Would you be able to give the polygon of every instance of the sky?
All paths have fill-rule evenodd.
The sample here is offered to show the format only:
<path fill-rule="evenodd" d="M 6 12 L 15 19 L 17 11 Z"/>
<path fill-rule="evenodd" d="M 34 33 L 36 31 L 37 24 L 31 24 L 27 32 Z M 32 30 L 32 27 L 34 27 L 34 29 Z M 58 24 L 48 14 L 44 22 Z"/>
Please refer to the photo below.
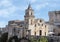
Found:
<path fill-rule="evenodd" d="M 25 11 L 27 8 L 30 2 L 32 8 L 34 11 L 35 18 L 41 18 L 45 20 L 45 21 L 49 21 L 48 11 L 49 13 L 49 11 L 53 11 L 60 10 L 60 0 L 0 0 L 0 27 L 5 27 L 8 23 L 8 21 L 13 20 L 24 20 Z"/>

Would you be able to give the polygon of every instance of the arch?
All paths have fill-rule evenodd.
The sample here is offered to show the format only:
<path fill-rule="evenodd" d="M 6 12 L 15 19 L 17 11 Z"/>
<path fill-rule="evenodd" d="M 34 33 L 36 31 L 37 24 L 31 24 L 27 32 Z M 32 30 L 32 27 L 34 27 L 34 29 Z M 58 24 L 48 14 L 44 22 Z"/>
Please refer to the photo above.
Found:
<path fill-rule="evenodd" d="M 40 37 L 42 34 L 42 30 L 40 30 L 39 33 Z"/>

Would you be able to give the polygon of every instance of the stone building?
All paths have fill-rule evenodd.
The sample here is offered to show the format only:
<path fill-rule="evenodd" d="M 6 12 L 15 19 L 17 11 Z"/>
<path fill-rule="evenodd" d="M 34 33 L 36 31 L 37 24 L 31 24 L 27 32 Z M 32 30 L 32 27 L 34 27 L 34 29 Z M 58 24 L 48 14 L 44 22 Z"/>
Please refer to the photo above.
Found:
<path fill-rule="evenodd" d="M 53 28 L 52 29 L 55 34 L 56 35 L 60 35 L 60 11 L 50 11 L 49 14 L 49 24 L 53 26 Z M 50 27 L 51 27 L 51 26 L 50 25 Z"/>
<path fill-rule="evenodd" d="M 8 37 L 17 36 L 20 38 L 23 38 L 21 37 L 25 36 L 24 31 L 25 30 L 24 27 L 24 21 L 16 20 L 11 20 L 13 21 L 9 21 L 8 24 L 7 29 L 8 27 Z"/>
<path fill-rule="evenodd" d="M 26 10 L 25 9 L 25 13 L 24 20 L 23 21 L 19 20 L 12 20 L 8 22 L 8 24 L 6 28 L 8 29 L 8 37 L 11 37 L 16 35 L 20 38 L 30 36 L 48 36 L 48 26 L 43 19 L 35 19 L 34 12 L 34 11 L 31 6 L 30 4 Z"/>
<path fill-rule="evenodd" d="M 50 11 L 49 14 L 49 22 L 53 24 L 60 25 L 60 11 Z"/>

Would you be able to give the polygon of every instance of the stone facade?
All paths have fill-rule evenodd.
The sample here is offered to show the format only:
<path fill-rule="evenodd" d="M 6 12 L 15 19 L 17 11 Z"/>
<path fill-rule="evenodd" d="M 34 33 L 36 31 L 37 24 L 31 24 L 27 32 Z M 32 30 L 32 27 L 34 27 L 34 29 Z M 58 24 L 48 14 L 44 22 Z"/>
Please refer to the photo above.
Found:
<path fill-rule="evenodd" d="M 8 37 L 17 36 L 21 38 L 24 36 L 24 21 L 16 20 L 11 20 L 13 21 L 9 21 L 8 25 L 7 29 L 8 27 Z"/>
<path fill-rule="evenodd" d="M 16 20 L 9 21 L 7 26 L 8 30 L 8 35 L 9 33 L 8 37 L 10 37 L 16 35 L 20 38 L 22 37 L 31 36 L 31 35 L 36 36 L 47 36 L 48 34 L 48 26 L 43 19 L 35 19 L 34 12 L 34 11 L 31 6 L 30 4 L 27 9 L 25 11 L 24 21 Z"/>
<path fill-rule="evenodd" d="M 59 22 L 60 24 L 60 11 L 50 11 L 49 14 L 49 22 L 52 23 L 56 24 L 57 26 L 59 24 L 60 26 Z"/>
<path fill-rule="evenodd" d="M 49 25 L 50 23 L 53 27 L 53 31 L 55 34 L 56 35 L 60 35 L 60 11 L 50 11 L 49 14 Z M 50 27 L 51 27 L 51 26 L 50 25 Z"/>

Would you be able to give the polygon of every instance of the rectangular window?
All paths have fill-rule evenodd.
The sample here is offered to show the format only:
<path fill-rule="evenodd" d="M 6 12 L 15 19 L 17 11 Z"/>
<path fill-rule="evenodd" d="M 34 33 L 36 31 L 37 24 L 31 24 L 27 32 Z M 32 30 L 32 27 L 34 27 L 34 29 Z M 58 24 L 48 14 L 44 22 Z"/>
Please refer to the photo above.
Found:
<path fill-rule="evenodd" d="M 32 19 L 31 21 L 31 26 L 32 24 Z"/>
<path fill-rule="evenodd" d="M 42 30 L 40 30 L 39 33 L 40 37 L 42 34 Z"/>
<path fill-rule="evenodd" d="M 36 33 L 35 31 L 35 35 L 36 37 Z"/>

